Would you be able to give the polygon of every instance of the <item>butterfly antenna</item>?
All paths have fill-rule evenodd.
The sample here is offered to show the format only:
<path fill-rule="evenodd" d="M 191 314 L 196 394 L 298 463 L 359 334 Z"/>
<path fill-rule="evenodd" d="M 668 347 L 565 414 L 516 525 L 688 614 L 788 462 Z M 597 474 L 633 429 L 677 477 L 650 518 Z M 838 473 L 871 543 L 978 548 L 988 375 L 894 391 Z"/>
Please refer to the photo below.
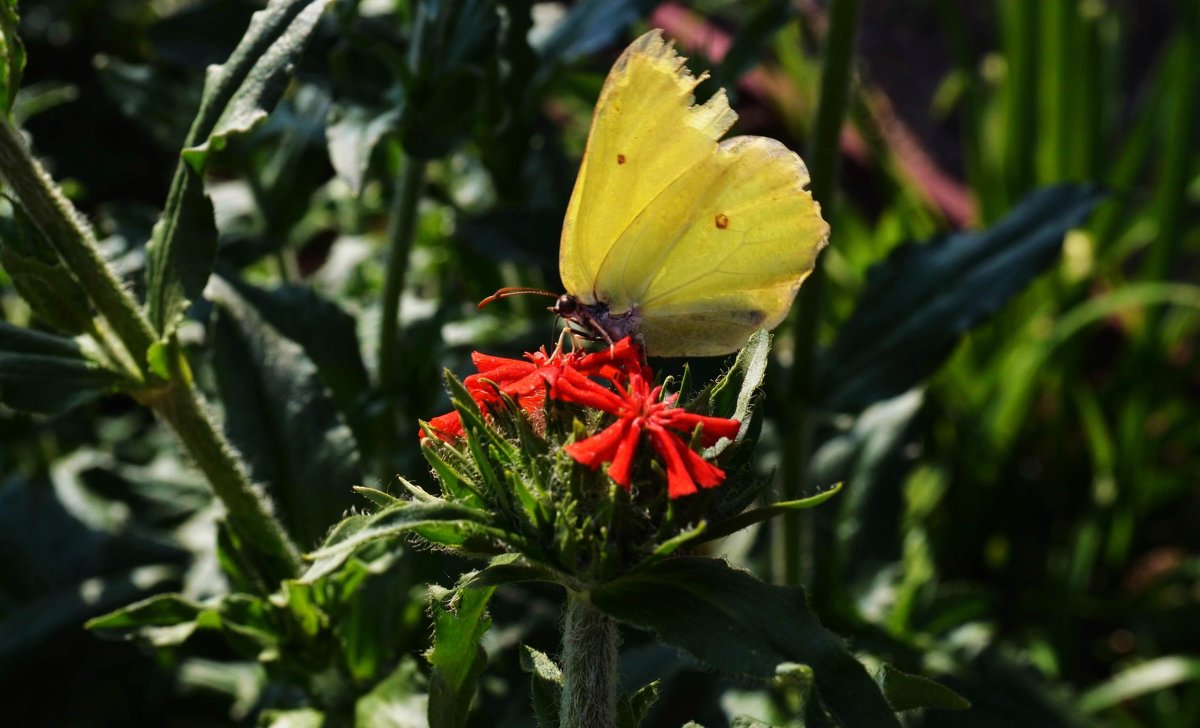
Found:
<path fill-rule="evenodd" d="M 504 287 L 479 302 L 477 308 L 481 309 L 492 302 L 515 295 L 531 294 L 548 296 L 552 298 L 558 298 L 558 294 L 541 289 L 526 287 Z"/>

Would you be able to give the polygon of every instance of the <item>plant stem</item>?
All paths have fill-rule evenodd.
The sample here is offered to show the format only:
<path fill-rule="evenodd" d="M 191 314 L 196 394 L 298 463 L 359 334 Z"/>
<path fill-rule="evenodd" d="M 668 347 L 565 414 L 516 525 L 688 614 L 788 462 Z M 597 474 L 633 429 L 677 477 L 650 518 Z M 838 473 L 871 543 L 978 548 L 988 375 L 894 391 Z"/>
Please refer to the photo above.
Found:
<path fill-rule="evenodd" d="M 271 505 L 265 494 L 253 485 L 241 461 L 214 423 L 190 380 L 191 376 L 180 353 L 174 351 L 170 358 L 172 380 L 160 395 L 149 400 L 153 408 L 176 432 L 226 509 L 230 524 L 237 535 L 247 547 L 245 556 L 259 567 L 267 591 L 273 591 L 279 581 L 298 576 L 302 567 L 298 551 L 273 513 Z"/>
<path fill-rule="evenodd" d="M 396 391 L 398 328 L 400 299 L 403 291 L 417 219 L 417 209 L 424 182 L 425 162 L 406 153 L 403 162 L 403 166 L 393 197 L 387 236 L 390 250 L 384 293 L 379 343 L 379 361 L 378 374 L 381 390 L 390 398 Z"/>
<path fill-rule="evenodd" d="M 133 393 L 171 425 L 225 507 L 232 526 L 257 563 L 264 565 L 269 589 L 280 579 L 298 576 L 300 566 L 299 556 L 263 495 L 254 488 L 237 456 L 209 417 L 180 352 L 174 344 L 169 344 L 167 355 L 170 379 L 164 383 L 150 372 L 145 354 L 158 339 L 140 308 L 101 255 L 89 225 L 29 151 L 19 133 L 7 123 L 0 120 L 0 168 L 28 214 L 81 285 L 136 366 L 146 388 Z"/>
<path fill-rule="evenodd" d="M 859 10 L 859 0 L 832 0 L 823 56 L 824 63 L 816 122 L 808 156 L 812 195 L 822 206 L 825 219 L 830 220 L 837 173 L 840 135 L 846 108 Z M 792 500 L 801 497 L 805 489 L 806 471 L 812 445 L 815 417 L 810 408 L 814 359 L 818 336 L 824 285 L 823 256 L 819 256 L 813 272 L 801 289 L 796 312 L 793 361 L 788 390 L 792 416 L 787 425 L 788 446 L 783 450 L 781 500 Z M 773 535 L 774 544 L 773 577 L 780 584 L 800 584 L 804 570 L 802 560 L 802 512 L 786 514 L 778 520 Z"/>
<path fill-rule="evenodd" d="M 569 591 L 563 628 L 562 649 L 563 688 L 560 709 L 560 728 L 610 728 L 616 725 L 617 716 L 616 707 L 617 667 L 619 647 L 619 630 L 615 621 L 592 606 L 586 594 Z"/>
<path fill-rule="evenodd" d="M 136 373 L 144 380 L 148 378 L 147 351 L 158 340 L 150 325 L 99 251 L 95 237 L 90 227 L 33 156 L 20 133 L 5 121 L 0 120 L 0 173 L 16 193 L 30 218 L 84 288 L 99 312 L 106 319 L 137 367 Z"/>

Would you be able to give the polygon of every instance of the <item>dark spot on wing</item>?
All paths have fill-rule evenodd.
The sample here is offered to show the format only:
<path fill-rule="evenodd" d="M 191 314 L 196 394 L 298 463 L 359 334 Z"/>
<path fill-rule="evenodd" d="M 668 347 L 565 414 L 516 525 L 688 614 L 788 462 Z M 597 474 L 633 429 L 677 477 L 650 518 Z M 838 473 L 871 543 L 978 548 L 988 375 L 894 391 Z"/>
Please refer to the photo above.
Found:
<path fill-rule="evenodd" d="M 729 218 L 723 213 L 718 213 L 715 217 L 715 223 L 716 227 L 720 229 L 724 229 L 728 227 L 729 223 Z"/>
<path fill-rule="evenodd" d="M 620 166 L 621 165 L 625 164 L 626 160 L 626 158 L 624 154 L 617 154 L 617 162 Z"/>

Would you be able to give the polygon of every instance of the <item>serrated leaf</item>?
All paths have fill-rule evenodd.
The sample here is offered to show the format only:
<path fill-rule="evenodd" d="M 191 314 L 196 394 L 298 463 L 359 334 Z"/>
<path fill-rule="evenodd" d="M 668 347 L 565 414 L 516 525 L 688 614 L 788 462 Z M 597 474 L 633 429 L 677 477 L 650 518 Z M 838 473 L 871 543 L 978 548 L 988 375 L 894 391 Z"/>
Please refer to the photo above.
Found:
<path fill-rule="evenodd" d="M 547 655 L 527 645 L 522 645 L 519 654 L 521 670 L 531 675 L 531 697 L 538 728 L 557 728 L 560 724 L 561 694 L 563 679 L 561 668 Z"/>
<path fill-rule="evenodd" d="M 433 645 L 426 657 L 434 669 L 430 679 L 428 716 L 430 728 L 461 728 L 466 725 L 476 688 L 476 681 L 486 665 L 487 657 L 479 642 L 492 623 L 485 609 L 495 589 L 489 588 L 458 589 L 448 593 L 431 595 L 431 610 L 434 628 Z"/>
<path fill-rule="evenodd" d="M 314 546 L 353 502 L 351 488 L 362 480 L 361 462 L 352 433 L 337 412 L 317 374 L 316 368 L 298 345 L 279 335 L 231 287 L 218 285 L 213 288 L 218 304 L 213 332 L 213 361 L 219 390 L 226 409 L 223 429 L 245 458 L 254 479 L 265 483 L 289 530 L 301 545 Z"/>
<path fill-rule="evenodd" d="M 76 278 L 70 273 L 18 203 L 8 200 L 12 215 L 0 217 L 0 263 L 9 275 L 17 292 L 41 320 L 64 333 L 79 335 L 93 329 L 91 306 L 87 294 Z"/>
<path fill-rule="evenodd" d="M 793 662 L 807 664 L 813 669 L 816 686 L 823 703 L 845 728 L 879 728 L 899 725 L 880 689 L 838 636 L 824 628 L 809 608 L 802 590 L 771 585 L 713 558 L 681 557 L 664 561 L 597 587 L 590 594 L 591 604 L 619 621 L 654 633 L 660 641 L 684 650 L 715 669 L 772 679 L 780 664 Z"/>
<path fill-rule="evenodd" d="M 249 29 L 226 63 L 209 69 L 200 108 L 186 139 L 164 210 L 147 247 L 147 314 L 156 331 L 165 339 L 170 337 L 190 302 L 200 295 L 212 270 L 218 238 L 211 204 L 204 192 L 202 177 L 211 150 L 222 147 L 233 134 L 248 132 L 261 122 L 282 93 L 288 73 L 330 0 L 272 0 L 265 9 L 252 16 Z"/>
<path fill-rule="evenodd" d="M 708 392 L 709 414 L 713 416 L 735 419 L 741 423 L 737 440 L 746 437 L 752 426 L 752 406 L 764 380 L 769 359 L 771 342 L 770 334 L 763 329 L 753 334 L 738 354 L 731 368 L 716 381 Z M 723 440 L 705 451 L 705 457 L 711 459 L 718 456 L 734 443 L 729 440 Z"/>
<path fill-rule="evenodd" d="M 103 395 L 119 391 L 131 385 L 127 378 L 90 358 L 73 339 L 31 331 L 0 322 L 0 401 L 15 409 L 31 412 L 53 414 L 72 408 Z"/>
<path fill-rule="evenodd" d="M 901 711 L 923 709 L 966 710 L 971 707 L 970 702 L 947 687 L 927 678 L 906 673 L 889 664 L 884 664 L 876 676 L 876 680 L 894 710 Z"/>
<path fill-rule="evenodd" d="M 840 329 L 832 347 L 820 357 L 815 391 L 826 408 L 840 410 L 859 409 L 879 400 L 903 393 L 934 372 L 954 348 L 962 335 L 988 318 L 1055 260 L 1068 230 L 1083 223 L 1102 195 L 1094 188 L 1062 184 L 1035 192 L 1003 219 L 985 231 L 950 234 L 927 244 L 901 246 L 871 271 L 853 314 Z"/>
<path fill-rule="evenodd" d="M 0 112 L 7 118 L 11 112 L 17 94 L 20 88 L 26 58 L 24 48 L 18 34 L 19 26 L 19 18 L 17 14 L 17 0 L 0 0 Z"/>

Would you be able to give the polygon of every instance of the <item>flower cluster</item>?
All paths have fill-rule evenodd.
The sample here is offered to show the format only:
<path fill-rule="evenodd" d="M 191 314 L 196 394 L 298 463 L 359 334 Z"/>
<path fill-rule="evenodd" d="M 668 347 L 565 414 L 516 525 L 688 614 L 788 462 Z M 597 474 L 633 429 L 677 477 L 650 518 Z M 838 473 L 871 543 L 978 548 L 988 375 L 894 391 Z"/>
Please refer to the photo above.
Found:
<path fill-rule="evenodd" d="M 592 408 L 612 416 L 616 420 L 595 434 L 565 447 L 565 452 L 582 465 L 594 470 L 608 462 L 608 476 L 627 489 L 631 488 L 635 458 L 642 443 L 647 440 L 665 464 L 669 498 L 676 498 L 719 485 L 724 480 L 725 472 L 693 451 L 689 441 L 698 428 L 700 444 L 710 446 L 722 438 L 735 438 L 741 424 L 735 420 L 697 415 L 676 406 L 677 393 L 663 397 L 662 387 L 653 387 L 653 375 L 639 346 L 628 337 L 597 353 L 539 351 L 526 354 L 526 360 L 514 360 L 474 353 L 472 358 L 478 372 L 464 379 L 466 389 L 484 413 L 508 396 L 534 419 L 543 416 L 547 392 L 551 398 Z M 449 443 L 463 435 L 463 425 L 456 411 L 432 419 L 429 423 L 432 433 Z"/>

